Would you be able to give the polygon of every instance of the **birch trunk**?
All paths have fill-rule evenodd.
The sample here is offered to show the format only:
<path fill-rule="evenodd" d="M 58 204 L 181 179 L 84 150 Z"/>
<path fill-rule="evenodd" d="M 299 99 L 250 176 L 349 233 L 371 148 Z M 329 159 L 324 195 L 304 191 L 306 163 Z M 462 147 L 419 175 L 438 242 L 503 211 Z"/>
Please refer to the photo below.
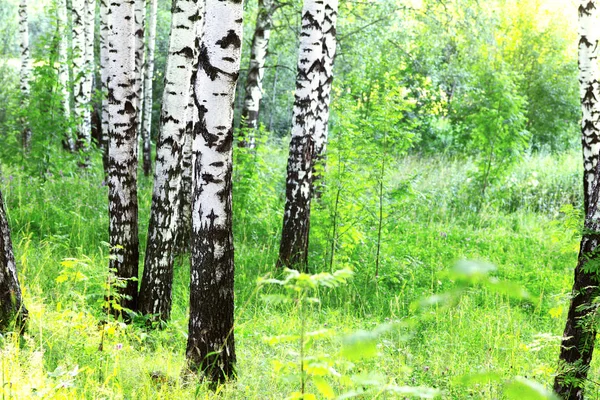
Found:
<path fill-rule="evenodd" d="M 190 99 L 192 73 L 195 60 L 196 25 L 201 18 L 198 0 L 177 0 L 174 4 L 172 17 L 169 53 L 167 63 L 156 160 L 153 196 L 144 271 L 140 295 L 140 310 L 146 314 L 157 314 L 161 320 L 166 320 L 170 317 L 174 258 L 179 230 L 180 197 L 183 151 L 185 143 L 187 108 Z"/>
<path fill-rule="evenodd" d="M 21 0 L 19 4 L 19 22 L 20 44 L 20 57 L 21 61 L 20 76 L 21 105 L 23 110 L 26 110 L 29 103 L 30 89 L 30 83 L 32 71 L 32 67 L 30 55 L 28 17 L 27 5 L 27 0 Z M 30 147 L 31 137 L 31 132 L 28 121 L 23 117 L 23 128 L 21 140 L 22 140 L 22 146 L 26 149 Z"/>
<path fill-rule="evenodd" d="M 135 53 L 136 63 L 136 83 L 137 99 L 136 110 L 138 115 L 137 118 L 137 125 L 138 139 L 139 143 L 142 143 L 142 112 L 143 90 L 144 79 L 145 61 L 144 41 L 145 31 L 146 5 L 146 0 L 135 0 L 135 18 L 136 40 L 136 49 Z"/>
<path fill-rule="evenodd" d="M 252 42 L 251 55 L 249 64 L 248 73 L 245 84 L 245 97 L 242 109 L 241 120 L 242 135 L 239 144 L 240 147 L 244 147 L 255 148 L 255 131 L 258 127 L 258 120 L 261 100 L 263 96 L 263 84 L 265 65 L 272 26 L 272 17 L 274 12 L 278 6 L 276 0 L 258 0 L 258 11 L 255 30 Z"/>
<path fill-rule="evenodd" d="M 154 60 L 155 56 L 156 27 L 157 23 L 157 0 L 151 0 L 150 11 L 150 17 L 148 23 L 147 57 L 146 67 L 144 71 L 143 100 L 143 106 L 142 137 L 143 169 L 145 176 L 149 175 L 152 167 L 151 163 L 151 129 L 152 119 L 153 97 L 152 98 L 153 90 Z"/>
<path fill-rule="evenodd" d="M 309 236 L 314 146 L 314 138 L 319 89 L 319 76 L 322 60 L 322 30 L 324 19 L 324 4 L 322 0 L 305 0 L 302 15 L 302 26 L 299 52 L 295 99 L 292 122 L 292 133 L 287 170 L 286 199 L 281 242 L 278 263 L 278 267 L 306 268 Z"/>
<path fill-rule="evenodd" d="M 72 14 L 73 70 L 73 81 L 74 115 L 77 122 L 77 138 L 76 145 L 77 149 L 84 150 L 91 137 L 91 128 L 87 110 L 88 104 L 88 100 L 86 96 L 88 87 L 87 76 L 87 69 L 88 65 L 86 48 L 87 34 L 86 24 L 87 20 L 87 0 L 72 0 Z"/>
<path fill-rule="evenodd" d="M 71 116 L 70 94 L 69 87 L 68 52 L 67 25 L 67 6 L 65 0 L 57 0 L 57 19 L 58 51 L 58 76 L 63 107 L 63 114 L 66 122 L 70 124 Z M 75 151 L 75 144 L 73 139 L 71 130 L 68 124 L 65 134 L 65 142 L 69 151 Z"/>
<path fill-rule="evenodd" d="M 109 137 L 108 160 L 109 218 L 110 243 L 113 248 L 114 259 L 110 261 L 110 267 L 115 270 L 118 277 L 128 279 L 126 287 L 121 290 L 121 295 L 127 296 L 122 300 L 121 306 L 134 310 L 137 306 L 137 283 L 138 271 L 139 254 L 138 227 L 137 174 L 136 94 L 135 87 L 135 41 L 134 6 L 130 0 L 111 0 L 108 12 L 108 25 L 109 31 L 108 42 L 109 56 L 107 68 L 108 106 L 108 133 Z"/>
<path fill-rule="evenodd" d="M 100 24 L 99 33 L 100 55 L 100 75 L 102 96 L 101 123 L 101 136 L 100 145 L 102 153 L 104 169 L 106 173 L 108 170 L 108 153 L 109 139 L 108 134 L 109 126 L 108 103 L 108 68 L 110 57 L 108 45 L 110 31 L 108 19 L 109 6 L 109 0 L 100 0 Z"/>
<path fill-rule="evenodd" d="M 598 58 L 600 51 L 598 47 L 600 34 L 598 4 L 597 0 L 580 0 L 579 13 L 579 23 L 580 27 L 579 38 L 579 68 L 580 94 L 582 109 L 582 138 L 584 165 L 584 197 L 585 209 L 588 209 L 589 200 L 593 192 L 593 188 L 597 181 L 596 167 L 600 153 L 600 108 L 600 102 L 598 97 L 600 90 L 598 81 L 599 77 Z"/>
<path fill-rule="evenodd" d="M 28 316 L 28 311 L 23 302 L 21 290 L 18 278 L 8 222 L 5 209 L 2 193 L 0 191 L 0 332 L 5 332 L 14 325 L 18 329 L 23 328 Z"/>
<path fill-rule="evenodd" d="M 190 250 L 190 242 L 192 226 L 191 212 L 192 192 L 192 178 L 193 174 L 192 159 L 193 135 L 194 127 L 197 122 L 198 114 L 192 94 L 188 108 L 186 131 L 183 153 L 182 168 L 182 181 L 180 203 L 180 228 L 178 240 L 178 251 L 182 253 Z M 193 73 L 195 77 L 196 71 Z"/>
<path fill-rule="evenodd" d="M 181 192 L 180 199 L 180 222 L 178 240 L 178 252 L 182 253 L 190 250 L 191 246 L 192 217 L 193 163 L 193 154 L 194 130 L 198 123 L 198 112 L 195 101 L 194 90 L 198 68 L 198 56 L 200 52 L 200 40 L 205 25 L 198 23 L 196 35 L 198 39 L 195 43 L 195 61 L 192 68 L 192 79 L 190 85 L 191 90 L 188 105 L 186 119 L 186 131 L 183 151 Z M 205 9 L 201 6 L 201 13 Z"/>
<path fill-rule="evenodd" d="M 95 22 L 96 0 L 86 0 L 85 9 L 85 20 L 84 24 L 85 40 L 85 67 L 84 90 L 85 105 L 84 112 L 84 119 L 85 129 L 81 138 L 79 147 L 81 150 L 88 151 L 91 145 L 92 133 L 92 95 L 94 84 L 95 55 L 94 53 L 95 31 Z"/>
<path fill-rule="evenodd" d="M 561 368 L 555 379 L 554 389 L 563 399 L 580 400 L 584 398 L 584 388 L 593 353 L 597 329 L 592 320 L 595 314 L 595 308 L 591 304 L 599 294 L 598 263 L 598 246 L 600 239 L 600 211 L 598 202 L 600 194 L 600 178 L 598 174 L 598 154 L 600 150 L 599 123 L 598 118 L 600 114 L 598 78 L 598 47 L 600 37 L 598 3 L 594 0 L 581 0 L 579 8 L 580 39 L 579 49 L 580 89 L 582 112 L 582 133 L 585 205 L 586 215 L 578 262 L 575 270 L 572 297 L 561 347 L 560 358 Z"/>
<path fill-rule="evenodd" d="M 331 91 L 333 79 L 333 70 L 336 51 L 336 33 L 338 6 L 338 0 L 325 0 L 325 14 L 323 28 L 322 46 L 323 50 L 323 58 L 322 67 L 319 78 L 320 82 L 318 105 L 314 138 L 315 144 L 315 164 L 317 167 L 314 172 L 313 181 L 320 181 L 321 177 L 321 171 L 324 167 L 325 161 L 325 155 L 328 137 L 328 127 L 330 112 Z"/>
<path fill-rule="evenodd" d="M 234 339 L 234 255 L 232 225 L 232 167 L 233 119 L 236 84 L 239 75 L 242 39 L 243 4 L 241 0 L 206 0 L 205 27 L 201 41 L 194 92 L 198 115 L 198 123 L 194 130 L 192 226 L 193 226 L 191 263 L 189 332 L 186 354 L 191 368 L 200 372 L 210 381 L 217 382 L 233 377 L 236 358 Z"/>

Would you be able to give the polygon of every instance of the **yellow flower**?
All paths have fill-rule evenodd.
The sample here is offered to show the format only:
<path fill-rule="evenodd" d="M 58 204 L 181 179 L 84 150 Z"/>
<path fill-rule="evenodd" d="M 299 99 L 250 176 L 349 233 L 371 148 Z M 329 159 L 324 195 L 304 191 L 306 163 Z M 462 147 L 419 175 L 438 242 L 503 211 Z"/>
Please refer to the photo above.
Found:
<path fill-rule="evenodd" d="M 549 313 L 552 318 L 558 318 L 562 315 L 563 309 L 560 305 L 559 307 L 556 307 L 549 310 Z"/>

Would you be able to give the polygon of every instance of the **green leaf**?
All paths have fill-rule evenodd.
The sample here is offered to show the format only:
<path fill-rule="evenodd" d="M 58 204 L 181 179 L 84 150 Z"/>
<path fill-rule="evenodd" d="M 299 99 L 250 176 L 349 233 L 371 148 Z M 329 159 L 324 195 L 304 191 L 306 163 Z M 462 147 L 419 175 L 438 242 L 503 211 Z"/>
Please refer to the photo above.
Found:
<path fill-rule="evenodd" d="M 507 398 L 513 400 L 559 400 L 559 398 L 553 393 L 537 382 L 518 377 L 505 386 L 504 393 Z"/>
<path fill-rule="evenodd" d="M 327 399 L 331 399 L 335 397 L 335 393 L 332 387 L 331 387 L 327 381 L 319 376 L 315 376 L 314 378 L 313 376 L 313 381 L 316 387 L 323 396 L 323 397 Z"/>
<path fill-rule="evenodd" d="M 373 333 L 365 331 L 358 331 L 344 338 L 341 352 L 342 356 L 350 360 L 358 360 L 366 358 L 371 358 L 377 356 L 377 335 Z"/>

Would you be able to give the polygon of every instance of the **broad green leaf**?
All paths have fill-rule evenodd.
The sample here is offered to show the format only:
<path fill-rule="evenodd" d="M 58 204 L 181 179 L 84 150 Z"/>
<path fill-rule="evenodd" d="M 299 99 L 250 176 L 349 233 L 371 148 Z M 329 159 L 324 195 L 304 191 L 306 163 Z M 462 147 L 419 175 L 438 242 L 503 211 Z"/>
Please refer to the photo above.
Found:
<path fill-rule="evenodd" d="M 559 400 L 557 396 L 538 382 L 533 381 L 519 377 L 506 384 L 504 391 L 506 397 L 511 400 Z"/>
<path fill-rule="evenodd" d="M 326 380 L 318 376 L 313 377 L 313 381 L 315 385 L 324 398 L 329 399 L 331 399 L 335 397 L 335 393 L 333 389 Z"/>
<path fill-rule="evenodd" d="M 377 336 L 373 333 L 365 331 L 357 331 L 343 339 L 341 355 L 350 360 L 357 360 L 365 358 L 371 358 L 377 355 Z"/>

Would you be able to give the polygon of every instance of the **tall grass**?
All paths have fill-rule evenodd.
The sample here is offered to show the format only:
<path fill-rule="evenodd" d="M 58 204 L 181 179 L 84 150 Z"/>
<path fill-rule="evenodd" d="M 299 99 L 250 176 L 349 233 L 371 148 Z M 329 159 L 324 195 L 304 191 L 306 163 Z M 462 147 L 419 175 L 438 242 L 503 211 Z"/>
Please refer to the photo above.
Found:
<path fill-rule="evenodd" d="M 257 156 L 239 155 L 235 178 L 235 212 L 238 380 L 213 392 L 184 371 L 188 302 L 188 259 L 182 255 L 176 263 L 172 320 L 161 330 L 149 330 L 140 325 L 106 321 L 100 306 L 107 274 L 107 191 L 99 162 L 85 172 L 67 163 L 34 174 L 16 164 L 2 165 L 0 187 L 5 194 L 24 294 L 32 318 L 24 339 L 9 334 L 0 339 L 0 390 L 5 398 L 86 398 L 169 399 L 180 398 L 283 399 L 297 389 L 298 381 L 280 366 L 297 359 L 292 343 L 275 345 L 267 339 L 297 332 L 304 320 L 308 331 L 328 330 L 333 333 L 315 343 L 310 354 L 336 359 L 343 335 L 359 330 L 369 331 L 386 322 L 402 322 L 402 326 L 379 337 L 376 356 L 338 366 L 342 375 L 350 377 L 371 371 L 369 376 L 378 382 L 438 388 L 444 398 L 502 398 L 503 381 L 520 375 L 550 385 L 555 366 L 577 252 L 580 199 L 579 154 L 569 153 L 557 156 L 537 155 L 525 159 L 487 191 L 486 199 L 477 199 L 470 178 L 471 164 L 457 160 L 411 157 L 399 161 L 385 178 L 385 213 L 379 277 L 375 278 L 377 235 L 374 225 L 377 201 L 364 176 L 356 175 L 351 182 L 339 182 L 333 173 L 325 177 L 329 188 L 314 206 L 310 255 L 312 272 L 354 268 L 356 277 L 347 285 L 335 290 L 319 289 L 320 303 L 302 318 L 291 305 L 264 302 L 264 293 L 279 294 L 276 289 L 257 291 L 257 279 L 274 272 L 282 218 L 285 156 L 276 146 L 264 145 Z M 481 284 L 471 285 L 450 303 L 436 303 L 425 310 L 414 306 L 419 300 L 463 289 L 449 271 L 461 259 L 485 261 L 496 265 L 494 279 L 519 285 L 530 294 L 526 300 Z M 140 176 L 140 230 L 143 253 L 149 212 L 152 182 Z M 332 382 L 336 394 L 352 387 L 351 379 Z M 489 371 L 496 375 L 471 382 L 461 377 Z M 106 340 L 103 352 L 98 350 L 103 330 Z M 331 246 L 335 210 L 336 244 Z M 334 211 L 335 189 L 342 186 Z"/>

